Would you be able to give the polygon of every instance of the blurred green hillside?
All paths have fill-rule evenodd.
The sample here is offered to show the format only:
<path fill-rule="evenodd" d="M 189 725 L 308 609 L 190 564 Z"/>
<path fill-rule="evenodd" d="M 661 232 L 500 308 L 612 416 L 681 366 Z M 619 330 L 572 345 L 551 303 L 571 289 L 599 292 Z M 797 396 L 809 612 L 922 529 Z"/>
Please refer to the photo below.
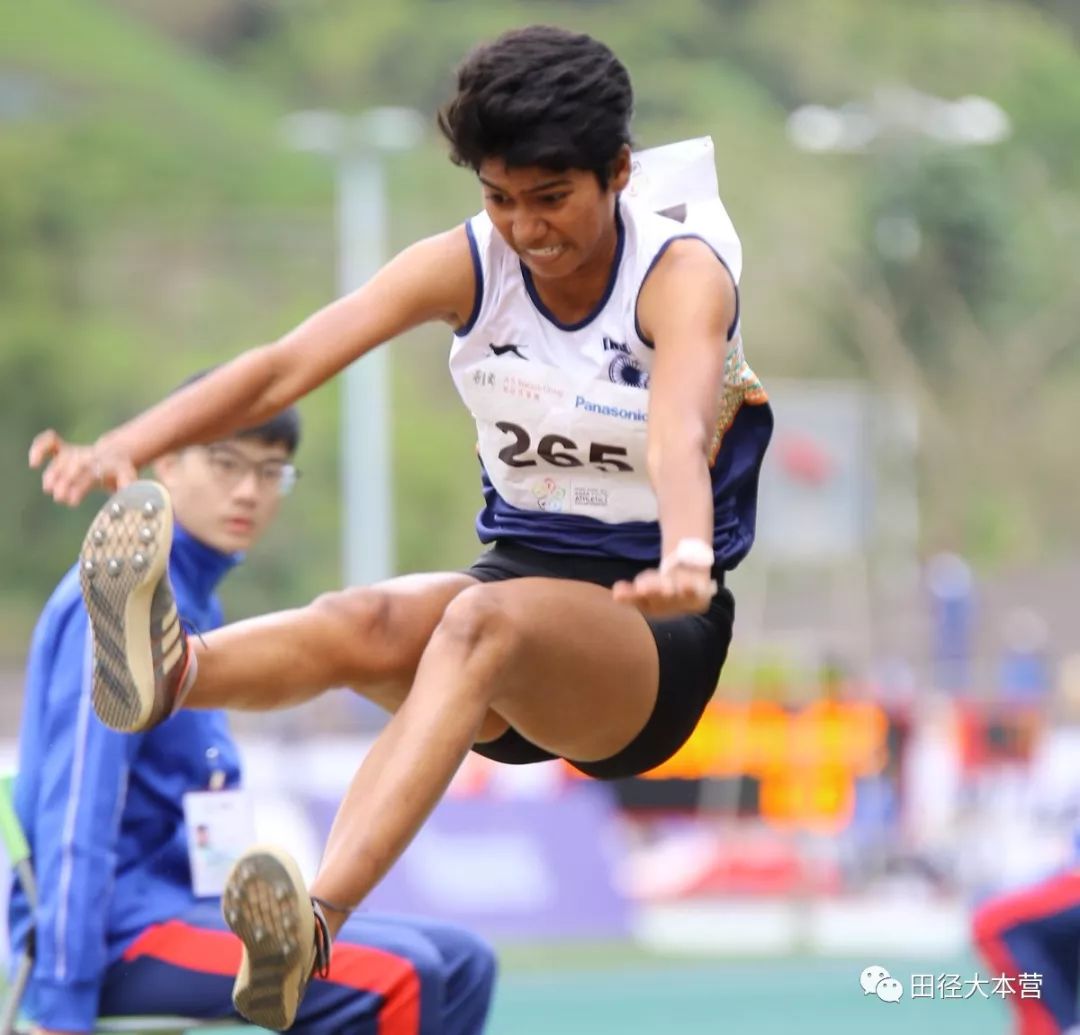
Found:
<path fill-rule="evenodd" d="M 45 501 L 24 461 L 29 438 L 44 425 L 87 438 L 155 399 L 188 372 L 281 333 L 331 296 L 334 288 L 333 178 L 324 161 L 287 151 L 278 132 L 281 115 L 300 108 L 408 104 L 431 114 L 448 91 L 453 67 L 473 42 L 515 25 L 544 20 L 593 32 L 615 47 L 634 74 L 641 146 L 708 132 L 716 139 L 721 190 L 745 242 L 744 309 L 748 353 L 762 377 L 863 377 L 916 398 L 922 418 L 920 473 L 923 546 L 962 548 L 988 567 L 1076 551 L 1080 501 L 1066 481 L 1076 468 L 1072 402 L 1080 388 L 1080 304 L 1073 283 L 1080 256 L 1080 22 L 1070 2 L 1010 0 L 707 0 L 547 2 L 276 0 L 37 0 L 0 14 L 0 403 L 7 446 L 0 455 L 0 546 L 2 649 L 18 654 L 35 608 L 70 561 L 93 501 L 72 515 Z M 464 564 L 476 553 L 471 522 L 479 500 L 470 427 L 444 371 L 449 332 L 434 327 L 394 345 L 394 439 L 400 570 Z M 337 387 L 330 384 L 305 401 L 304 480 L 257 565 L 239 577 L 227 600 L 235 614 L 299 602 L 338 582 Z M 994 147 L 944 147 L 917 133 L 891 132 L 865 154 L 813 154 L 795 149 L 784 126 L 799 105 L 869 102 L 900 86 L 952 100 L 974 93 L 994 100 L 1011 118 L 1012 136 Z M 421 149 L 390 160 L 393 246 L 460 221 L 480 206 L 472 176 L 451 166 L 434 134 Z M 915 228 L 915 251 L 884 246 L 882 228 Z"/>

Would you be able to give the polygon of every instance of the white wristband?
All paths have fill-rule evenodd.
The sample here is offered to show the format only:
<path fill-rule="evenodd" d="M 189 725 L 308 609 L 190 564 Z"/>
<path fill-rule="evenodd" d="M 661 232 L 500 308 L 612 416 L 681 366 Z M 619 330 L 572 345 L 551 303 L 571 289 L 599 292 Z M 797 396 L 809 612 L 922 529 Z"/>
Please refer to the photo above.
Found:
<path fill-rule="evenodd" d="M 665 573 L 676 566 L 683 566 L 701 569 L 708 571 L 712 569 L 715 559 L 713 548 L 703 540 L 696 538 L 684 538 L 677 543 L 675 549 L 661 560 L 660 571 Z"/>

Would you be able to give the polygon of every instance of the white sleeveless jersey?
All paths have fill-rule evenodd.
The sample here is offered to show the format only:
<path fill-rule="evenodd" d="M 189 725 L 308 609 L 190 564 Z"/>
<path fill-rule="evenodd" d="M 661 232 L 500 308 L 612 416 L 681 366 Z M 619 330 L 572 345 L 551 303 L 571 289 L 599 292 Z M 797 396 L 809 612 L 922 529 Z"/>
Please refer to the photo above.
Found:
<path fill-rule="evenodd" d="M 510 539 L 542 549 L 651 562 L 659 556 L 657 501 L 646 468 L 648 389 L 654 354 L 636 319 L 637 300 L 646 277 L 673 239 L 702 237 L 731 270 L 739 262 L 714 219 L 694 220 L 692 209 L 683 213 L 686 223 L 657 214 L 624 196 L 617 205 L 617 246 L 609 284 L 593 312 L 575 324 L 562 324 L 542 303 L 529 272 L 482 212 L 467 223 L 477 282 L 476 302 L 468 324 L 456 332 L 449 362 L 454 382 L 475 420 L 487 502 L 477 521 L 481 540 Z M 752 540 L 757 473 L 772 425 L 764 391 L 744 359 L 737 316 L 730 333 L 713 459 L 725 452 L 735 464 L 713 465 L 718 560 L 729 568 L 745 554 Z M 730 452 L 726 441 L 745 402 L 760 413 Z M 752 483 L 748 500 L 738 498 L 748 479 Z"/>

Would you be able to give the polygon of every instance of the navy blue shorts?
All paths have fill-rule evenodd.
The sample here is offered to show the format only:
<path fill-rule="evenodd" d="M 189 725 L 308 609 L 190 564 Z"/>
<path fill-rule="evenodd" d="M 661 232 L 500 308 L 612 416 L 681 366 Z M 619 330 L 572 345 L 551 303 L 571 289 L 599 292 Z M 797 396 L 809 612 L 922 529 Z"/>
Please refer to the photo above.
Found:
<path fill-rule="evenodd" d="M 645 772 L 668 760 L 689 739 L 713 693 L 731 641 L 734 617 L 734 596 L 723 586 L 723 571 L 713 571 L 720 588 L 706 613 L 670 619 L 647 619 L 656 643 L 659 661 L 659 685 L 654 710 L 643 729 L 625 748 L 607 759 L 591 762 L 566 760 L 589 777 L 606 780 L 619 779 Z M 526 577 L 574 579 L 611 588 L 616 581 L 633 579 L 645 566 L 627 560 L 577 556 L 539 551 L 515 543 L 497 542 L 465 572 L 483 583 Z M 535 745 L 512 728 L 496 740 L 475 745 L 474 752 L 506 764 L 527 764 L 559 757 Z"/>

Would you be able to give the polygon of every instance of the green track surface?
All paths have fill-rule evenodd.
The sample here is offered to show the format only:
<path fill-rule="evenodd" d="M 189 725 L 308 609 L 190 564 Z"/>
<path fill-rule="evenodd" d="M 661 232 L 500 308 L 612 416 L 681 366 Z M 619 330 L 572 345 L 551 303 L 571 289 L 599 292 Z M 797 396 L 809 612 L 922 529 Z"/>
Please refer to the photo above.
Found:
<path fill-rule="evenodd" d="M 999 997 L 952 1000 L 909 999 L 911 974 L 954 974 L 969 982 L 980 965 L 973 957 L 929 961 L 887 958 L 848 960 L 800 958 L 749 961 L 676 959 L 649 955 L 625 946 L 505 948 L 502 952 L 502 974 L 487 1035 L 790 1035 L 939 1035 L 1007 1035 L 1011 1030 L 1009 1004 Z M 858 978 L 864 966 L 879 963 L 905 984 L 905 996 L 899 1003 L 889 1004 L 862 993 Z M 200 1035 L 213 1035 L 213 1029 L 200 1029 Z"/>
<path fill-rule="evenodd" d="M 505 950 L 503 974 L 488 1035 L 733 1035 L 864 1035 L 873 1031 L 874 1035 L 1006 1035 L 1010 1030 L 1010 1005 L 999 997 L 958 1000 L 908 999 L 912 974 L 955 974 L 970 982 L 979 966 L 974 957 L 932 961 L 882 958 L 851 960 L 796 958 L 754 961 L 681 960 L 653 957 L 620 947 L 561 951 L 559 966 L 548 961 L 553 954 L 535 950 Z M 893 1005 L 863 994 L 858 981 L 863 967 L 880 963 L 905 985 L 904 999 Z"/>

